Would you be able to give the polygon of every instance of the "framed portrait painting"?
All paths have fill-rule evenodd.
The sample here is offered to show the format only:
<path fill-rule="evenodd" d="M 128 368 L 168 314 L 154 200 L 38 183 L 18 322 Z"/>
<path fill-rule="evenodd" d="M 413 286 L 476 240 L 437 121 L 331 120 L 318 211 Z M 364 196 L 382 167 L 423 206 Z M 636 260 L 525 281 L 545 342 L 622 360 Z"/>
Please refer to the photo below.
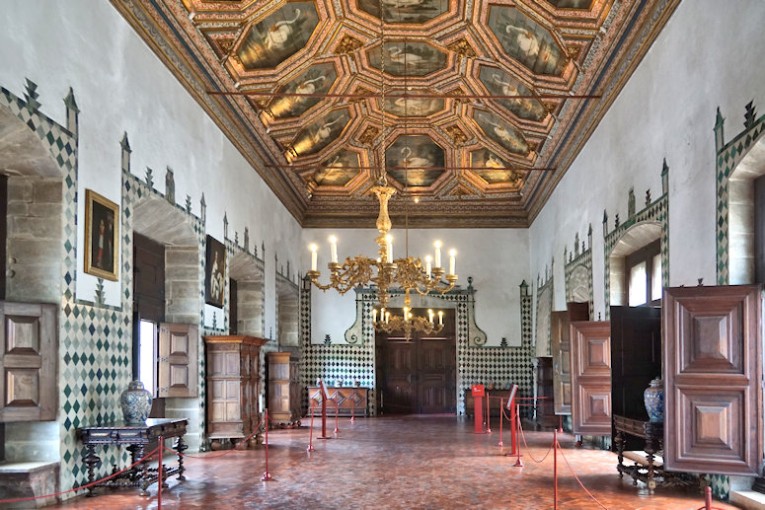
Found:
<path fill-rule="evenodd" d="M 119 206 L 92 190 L 86 188 L 85 200 L 84 269 L 86 273 L 105 279 L 114 281 L 118 281 L 119 239 L 118 231 L 119 223 Z"/>
<path fill-rule="evenodd" d="M 223 244 L 212 237 L 208 235 L 206 238 L 206 254 L 205 277 L 205 303 L 221 308 L 223 307 L 225 290 L 225 271 L 226 257 L 225 248 Z"/>

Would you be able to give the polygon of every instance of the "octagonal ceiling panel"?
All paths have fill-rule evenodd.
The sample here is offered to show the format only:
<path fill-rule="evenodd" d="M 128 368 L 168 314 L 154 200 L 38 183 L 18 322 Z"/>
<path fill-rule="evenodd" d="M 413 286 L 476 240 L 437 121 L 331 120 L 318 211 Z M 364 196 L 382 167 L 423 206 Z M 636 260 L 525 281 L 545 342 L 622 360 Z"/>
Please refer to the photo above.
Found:
<path fill-rule="evenodd" d="M 515 7 L 492 5 L 489 12 L 488 25 L 499 41 L 505 53 L 509 56 L 522 64 L 535 74 L 561 76 L 567 61 L 566 53 L 548 30 Z"/>
<path fill-rule="evenodd" d="M 357 0 L 359 9 L 379 19 L 381 17 L 380 12 L 380 8 L 382 5 L 382 18 L 387 23 L 422 23 L 431 20 L 444 13 L 448 10 L 448 0 Z"/>
<path fill-rule="evenodd" d="M 332 63 L 314 65 L 309 70 L 277 89 L 276 94 L 268 103 L 265 109 L 276 120 L 287 118 L 297 117 L 303 114 L 312 107 L 321 102 L 321 94 L 326 94 L 337 79 L 337 74 Z"/>
<path fill-rule="evenodd" d="M 390 181 L 404 197 L 411 190 L 420 200 L 410 226 L 524 227 L 535 217 L 675 8 L 680 0 L 642 0 L 638 2 L 607 0 L 292 0 L 257 1 L 253 0 L 111 0 L 114 5 L 200 104 L 300 223 L 304 227 L 373 226 L 377 215 L 376 201 L 368 195 L 380 171 L 374 166 L 385 159 Z"/>
<path fill-rule="evenodd" d="M 429 136 L 413 135 L 401 135 L 386 150 L 385 157 L 389 175 L 400 184 L 405 187 L 428 187 L 433 185 L 444 172 L 444 149 L 437 144 Z"/>
<path fill-rule="evenodd" d="M 537 122 L 543 121 L 548 115 L 548 111 L 539 99 L 533 99 L 533 91 L 527 87 L 518 79 L 506 71 L 488 66 L 481 66 L 480 79 L 491 95 L 497 96 L 496 102 L 521 119 Z M 518 96 L 517 98 L 506 96 Z"/>
<path fill-rule="evenodd" d="M 384 42 L 382 52 L 385 57 L 385 73 L 400 77 L 408 76 L 421 77 L 445 68 L 446 64 L 446 54 L 430 44 L 416 41 L 394 40 Z M 369 61 L 372 66 L 378 70 L 382 70 L 381 45 L 368 52 Z"/>
<path fill-rule="evenodd" d="M 507 151 L 514 154 L 524 156 L 528 155 L 530 151 L 530 147 L 520 130 L 502 118 L 493 113 L 486 111 L 479 110 L 474 113 L 474 119 L 485 135 L 492 139 Z"/>
<path fill-rule="evenodd" d="M 245 69 L 250 70 L 273 68 L 302 49 L 305 45 L 318 24 L 318 16 L 314 2 L 289 2 L 262 20 L 250 26 L 244 37 L 243 43 L 239 46 L 236 53 Z"/>
<path fill-rule="evenodd" d="M 291 153 L 298 157 L 315 154 L 325 148 L 333 141 L 337 139 L 350 120 L 350 111 L 346 108 L 333 111 L 309 124 L 299 131 L 291 145 Z"/>
<path fill-rule="evenodd" d="M 354 152 L 346 150 L 341 150 L 329 159 L 321 163 L 321 166 L 312 176 L 313 181 L 320 187 L 340 187 L 345 186 L 355 177 L 359 174 L 359 169 L 360 163 L 358 154 Z"/>

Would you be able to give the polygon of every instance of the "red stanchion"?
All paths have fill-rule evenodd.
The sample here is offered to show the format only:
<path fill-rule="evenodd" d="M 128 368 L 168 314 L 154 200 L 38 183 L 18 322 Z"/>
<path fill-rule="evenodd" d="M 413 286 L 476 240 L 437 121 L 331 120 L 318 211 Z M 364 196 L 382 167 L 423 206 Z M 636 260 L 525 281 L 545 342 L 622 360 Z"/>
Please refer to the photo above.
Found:
<path fill-rule="evenodd" d="M 498 446 L 502 447 L 504 446 L 503 439 L 503 429 L 504 413 L 503 398 L 500 398 L 500 404 L 499 411 L 500 409 L 499 418 L 500 423 L 499 434 L 499 439 Z"/>
<path fill-rule="evenodd" d="M 332 401 L 334 404 L 336 409 L 335 416 L 335 427 L 333 431 L 334 434 L 336 435 L 340 432 L 339 427 L 339 405 L 337 401 L 333 399 Z"/>
<path fill-rule="evenodd" d="M 514 467 L 518 467 L 522 468 L 523 464 L 521 460 L 521 453 L 520 444 L 516 444 L 517 455 L 517 459 L 515 465 L 514 463 Z M 520 421 L 519 414 L 519 408 L 518 410 L 519 405 L 516 405 L 516 420 Z M 520 426 L 520 423 L 518 423 L 518 426 Z"/>
<path fill-rule="evenodd" d="M 314 416 L 314 408 L 315 408 L 313 399 L 312 401 L 311 399 L 310 414 L 309 439 L 309 444 L 307 450 L 309 452 L 315 451 L 312 441 L 313 432 Z"/>
<path fill-rule="evenodd" d="M 562 421 L 563 417 L 562 415 L 558 415 L 559 417 L 559 422 L 558 433 L 562 433 L 563 432 L 562 425 Z"/>
<path fill-rule="evenodd" d="M 351 401 L 351 417 L 350 421 L 351 423 L 355 423 L 355 402 L 352 398 Z"/>
<path fill-rule="evenodd" d="M 158 469 L 157 492 L 157 496 L 158 510 L 161 510 L 162 506 L 162 491 L 164 483 L 163 470 L 163 463 L 164 441 L 164 437 L 159 435 Z"/>
<path fill-rule="evenodd" d="M 265 452 L 265 471 L 261 478 L 261 480 L 265 482 L 272 481 L 272 477 L 269 471 L 268 466 L 269 443 L 268 438 L 268 425 L 265 428 L 265 436 L 264 440 Z M 268 409 L 265 409 L 265 418 L 264 420 L 267 425 L 269 423 L 268 414 Z"/>
<path fill-rule="evenodd" d="M 484 434 L 483 425 L 483 400 L 485 393 L 485 389 L 484 385 L 476 384 L 471 387 L 471 394 L 474 400 L 474 433 L 479 434 Z"/>
<path fill-rule="evenodd" d="M 554 452 L 554 458 L 553 456 L 554 462 L 554 510 L 557 510 L 558 496 L 558 482 L 557 459 L 558 444 L 557 433 L 557 429 L 554 432 L 554 442 L 553 446 Z"/>
<path fill-rule="evenodd" d="M 486 425 L 487 423 L 486 433 L 489 434 L 491 433 L 490 418 L 490 395 L 488 391 L 486 393 Z"/>

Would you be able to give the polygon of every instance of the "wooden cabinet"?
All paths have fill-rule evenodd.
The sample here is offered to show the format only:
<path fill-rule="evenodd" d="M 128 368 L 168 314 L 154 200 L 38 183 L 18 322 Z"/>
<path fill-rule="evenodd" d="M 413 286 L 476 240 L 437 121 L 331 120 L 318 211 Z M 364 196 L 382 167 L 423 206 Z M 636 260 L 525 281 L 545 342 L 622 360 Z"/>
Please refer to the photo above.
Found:
<path fill-rule="evenodd" d="M 564 415 L 570 415 L 572 398 L 571 377 L 570 330 L 570 322 L 575 321 L 587 321 L 589 317 L 589 303 L 583 303 L 569 302 L 566 311 L 551 312 L 551 347 L 553 363 L 553 386 L 555 414 Z"/>
<path fill-rule="evenodd" d="M 339 416 L 367 416 L 368 388 L 358 387 L 327 387 L 328 396 L 327 411 L 331 417 L 335 412 L 336 407 Z M 316 387 L 308 387 L 309 409 L 313 404 L 315 415 L 319 415 L 321 407 L 321 397 L 320 388 Z"/>
<path fill-rule="evenodd" d="M 298 375 L 298 360 L 291 352 L 271 352 L 266 354 L 267 362 L 267 404 L 270 426 L 289 427 L 300 425 L 300 389 Z"/>
<path fill-rule="evenodd" d="M 251 435 L 258 426 L 260 415 L 259 405 L 260 383 L 260 348 L 267 340 L 248 336 L 206 336 L 205 340 L 206 354 L 207 428 L 207 434 L 213 449 L 220 449 L 222 440 L 230 440 L 235 443 Z M 253 437 L 251 444 L 256 442 Z"/>
<path fill-rule="evenodd" d="M 555 414 L 554 406 L 553 381 L 553 364 L 552 357 L 539 357 L 537 365 L 537 398 L 535 403 L 536 417 L 536 426 L 544 428 L 554 428 L 558 426 L 558 420 Z"/>
<path fill-rule="evenodd" d="M 573 433 L 582 435 L 603 436 L 610 436 L 612 431 L 611 394 L 610 322 L 571 322 L 570 336 L 571 342 L 572 421 Z"/>

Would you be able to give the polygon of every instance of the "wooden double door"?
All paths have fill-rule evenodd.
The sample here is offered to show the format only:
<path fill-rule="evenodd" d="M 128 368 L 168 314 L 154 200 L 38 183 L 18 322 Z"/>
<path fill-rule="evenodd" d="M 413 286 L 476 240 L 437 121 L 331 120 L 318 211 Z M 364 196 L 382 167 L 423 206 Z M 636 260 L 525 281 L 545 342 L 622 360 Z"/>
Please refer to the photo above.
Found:
<path fill-rule="evenodd" d="M 402 332 L 378 333 L 376 337 L 378 408 L 383 414 L 435 414 L 456 412 L 456 343 L 454 310 L 444 310 L 444 328 L 440 333 L 429 335 L 413 332 L 410 339 L 406 339 Z M 415 315 L 425 316 L 427 311 L 414 309 Z M 400 311 L 391 311 L 400 315 Z"/>

